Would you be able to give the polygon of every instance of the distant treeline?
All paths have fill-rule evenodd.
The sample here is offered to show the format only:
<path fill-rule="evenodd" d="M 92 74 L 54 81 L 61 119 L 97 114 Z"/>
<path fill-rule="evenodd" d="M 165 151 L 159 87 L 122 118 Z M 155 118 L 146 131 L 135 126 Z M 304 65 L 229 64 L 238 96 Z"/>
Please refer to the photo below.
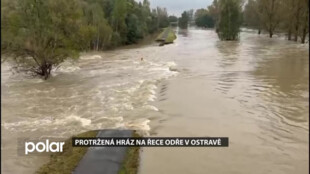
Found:
<path fill-rule="evenodd" d="M 243 13 L 244 20 L 243 21 L 244 25 L 250 27 L 258 29 L 259 34 L 263 30 L 267 31 L 271 38 L 276 31 L 286 32 L 288 40 L 300 41 L 301 43 L 305 43 L 307 35 L 309 32 L 309 0 L 248 0 Z"/>
<path fill-rule="evenodd" d="M 286 32 L 288 40 L 300 41 L 301 43 L 305 43 L 309 30 L 309 0 L 237 0 L 214 0 L 212 4 L 206 8 L 202 8 L 195 11 L 193 18 L 190 17 L 190 11 L 184 11 L 180 20 L 183 25 L 181 23 L 182 28 L 187 27 L 188 20 L 194 20 L 196 25 L 200 27 L 213 28 L 215 27 L 217 31 L 223 28 L 220 24 L 228 25 L 224 23 L 231 23 L 231 26 L 228 27 L 230 31 L 234 28 L 238 28 L 239 24 L 250 28 L 257 29 L 259 34 L 263 31 L 268 33 L 271 38 L 275 32 Z"/>

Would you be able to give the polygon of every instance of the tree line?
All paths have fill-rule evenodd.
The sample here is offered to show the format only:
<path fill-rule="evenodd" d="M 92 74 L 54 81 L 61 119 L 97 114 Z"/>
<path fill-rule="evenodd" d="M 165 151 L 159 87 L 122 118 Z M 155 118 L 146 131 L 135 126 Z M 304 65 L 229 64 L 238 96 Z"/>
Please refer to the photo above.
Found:
<path fill-rule="evenodd" d="M 268 33 L 269 37 L 273 37 L 276 32 L 286 33 L 287 38 L 288 40 L 299 41 L 304 44 L 309 33 L 309 0 L 233 0 L 214 0 L 213 3 L 206 8 L 202 8 L 195 11 L 194 18 L 196 26 L 208 28 L 215 28 L 221 40 L 236 40 L 241 26 L 257 29 L 259 35 L 264 31 Z M 182 15 L 182 21 L 187 20 L 186 11 Z M 182 25 L 183 28 L 188 26 L 186 25 Z"/>
<path fill-rule="evenodd" d="M 245 26 L 246 26 L 258 29 L 259 35 L 263 29 L 269 33 L 269 37 L 272 37 L 276 31 L 285 32 L 288 40 L 300 41 L 301 43 L 305 43 L 307 36 L 309 32 L 309 0 L 248 0 L 248 2 L 245 6 L 244 13 L 244 22 Z"/>
<path fill-rule="evenodd" d="M 134 0 L 70 0 L 66 1 L 62 0 L 1 0 L 1 32 L 2 36 L 1 43 L 1 48 L 2 54 L 13 57 L 16 62 L 23 67 L 27 67 L 26 70 L 42 76 L 47 80 L 53 67 L 58 65 L 68 58 L 77 58 L 80 51 L 108 49 L 122 45 L 136 43 L 147 35 L 155 32 L 161 28 L 167 27 L 170 24 L 167 9 L 158 7 L 151 10 L 149 1 L 137 2 Z"/>

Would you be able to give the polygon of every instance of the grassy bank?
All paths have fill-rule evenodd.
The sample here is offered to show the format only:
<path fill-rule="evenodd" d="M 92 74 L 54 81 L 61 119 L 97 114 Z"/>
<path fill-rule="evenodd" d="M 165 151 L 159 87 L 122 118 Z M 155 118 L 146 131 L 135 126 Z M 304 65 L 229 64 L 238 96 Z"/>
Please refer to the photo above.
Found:
<path fill-rule="evenodd" d="M 162 44 L 168 44 L 173 43 L 176 38 L 176 36 L 173 30 L 169 27 L 167 28 L 166 28 L 157 36 L 156 41 L 161 43 Z"/>
<path fill-rule="evenodd" d="M 65 141 L 64 149 L 62 153 L 56 153 L 51 155 L 50 157 L 50 161 L 46 164 L 39 168 L 40 169 L 36 171 L 36 174 L 71 174 L 72 172 L 77 166 L 79 162 L 83 157 L 89 148 L 85 147 L 72 147 L 72 139 L 71 137 Z M 121 168 L 118 174 L 137 174 L 139 163 L 139 154 L 140 148 L 138 147 L 132 147 L 128 148 L 127 153 Z M 73 137 L 96 137 L 98 131 L 89 131 L 75 136 Z M 139 137 L 139 136 L 135 131 L 133 137 Z"/>
<path fill-rule="evenodd" d="M 127 153 L 122 166 L 118 174 L 136 174 L 138 173 L 139 161 L 140 147 L 130 147 L 129 149 L 128 147 Z M 142 137 L 135 132 L 134 132 L 133 137 Z"/>

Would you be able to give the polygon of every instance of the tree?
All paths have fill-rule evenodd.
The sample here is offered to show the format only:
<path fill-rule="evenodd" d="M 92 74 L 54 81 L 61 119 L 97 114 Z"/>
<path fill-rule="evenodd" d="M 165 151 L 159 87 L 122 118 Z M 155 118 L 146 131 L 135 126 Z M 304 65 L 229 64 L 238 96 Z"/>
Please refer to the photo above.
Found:
<path fill-rule="evenodd" d="M 178 21 L 180 22 L 178 23 L 180 28 L 185 29 L 188 27 L 188 23 L 189 19 L 188 15 L 186 11 L 184 11 Z"/>
<path fill-rule="evenodd" d="M 149 20 L 147 21 L 148 29 L 149 33 L 153 33 L 158 30 L 159 26 L 158 25 L 159 22 L 157 21 L 159 20 L 158 17 L 156 9 L 152 9 L 151 13 L 150 14 Z"/>
<path fill-rule="evenodd" d="M 51 72 L 52 68 L 58 65 L 68 58 L 78 58 L 79 51 L 86 51 L 92 49 L 97 51 L 122 45 L 136 43 L 146 35 L 155 32 L 161 27 L 167 27 L 169 23 L 167 10 L 164 8 L 159 8 L 151 10 L 149 1 L 138 2 L 135 0 L 71 0 L 67 1 L 59 0 L 1 0 L 1 31 L 2 35 L 1 46 L 2 54 L 14 57 L 18 65 L 26 71 L 30 71 L 42 76 L 47 79 Z"/>
<path fill-rule="evenodd" d="M 213 18 L 211 16 L 206 9 L 198 9 L 197 11 L 196 9 L 195 16 L 195 24 L 200 27 L 213 28 L 215 24 L 215 22 Z"/>
<path fill-rule="evenodd" d="M 301 19 L 302 23 L 301 29 L 302 27 L 301 36 L 301 43 L 305 43 L 306 38 L 308 33 L 309 33 L 309 0 L 303 0 L 302 3 L 303 3 L 303 7 L 301 17 L 302 15 Z"/>
<path fill-rule="evenodd" d="M 1 45 L 7 45 L 2 48 L 3 54 L 14 56 L 17 63 L 38 75 L 43 76 L 45 80 L 49 77 L 52 67 L 59 64 L 68 58 L 77 58 L 79 50 L 83 49 L 86 45 L 79 42 L 79 41 L 84 39 L 81 30 L 83 28 L 81 19 L 82 13 L 80 10 L 79 4 L 75 1 L 49 0 L 18 0 L 16 11 L 12 12 L 7 18 L 6 26 L 1 28 L 1 32 L 3 33 L 3 37 L 1 41 Z"/>
<path fill-rule="evenodd" d="M 137 43 L 138 40 L 142 38 L 143 38 L 143 32 L 141 27 L 138 27 L 141 25 L 139 20 L 137 16 L 134 14 L 130 14 L 128 18 L 127 17 L 126 22 L 128 29 L 127 37 L 128 43 Z"/>
<path fill-rule="evenodd" d="M 281 18 L 279 11 L 280 13 L 281 1 L 279 0 L 258 0 L 258 8 L 262 9 L 260 12 L 260 18 L 265 28 L 269 33 L 269 37 L 272 38 L 273 35 L 280 22 L 280 16 Z"/>
<path fill-rule="evenodd" d="M 238 39 L 241 23 L 241 1 L 237 0 L 220 0 L 219 2 L 220 10 L 220 14 L 219 19 L 217 32 L 220 39 L 223 40 L 234 40 Z"/>
<path fill-rule="evenodd" d="M 89 3 L 83 4 L 84 19 L 88 25 L 89 28 L 91 28 L 90 34 L 90 38 L 93 38 L 90 42 L 90 48 L 91 48 L 98 51 L 99 49 L 103 49 L 107 44 L 108 46 L 111 40 L 112 30 L 112 29 L 105 18 L 104 12 L 102 7 L 96 2 L 94 3 Z"/>
<path fill-rule="evenodd" d="M 113 7 L 112 15 L 111 17 L 112 21 L 112 25 L 114 32 L 119 33 L 112 36 L 117 36 L 117 37 L 112 37 L 112 40 L 114 40 L 116 45 L 124 43 L 127 41 L 126 34 L 127 36 L 127 29 L 125 20 L 127 15 L 127 1 L 125 0 L 115 0 Z M 119 38 L 118 35 L 120 36 Z"/>
<path fill-rule="evenodd" d="M 215 21 L 216 29 L 218 24 L 220 13 L 219 1 L 218 0 L 214 0 L 212 4 L 211 5 L 207 7 L 207 10 L 210 16 L 212 17 L 213 21 Z"/>
<path fill-rule="evenodd" d="M 253 0 L 248 0 L 247 4 L 245 6 L 243 14 L 244 24 L 245 26 L 253 28 L 257 28 L 258 30 L 258 34 L 261 34 L 261 22 L 260 18 L 259 13 L 260 10 L 258 6 L 257 1 Z"/>
<path fill-rule="evenodd" d="M 168 18 L 170 23 L 171 22 L 177 22 L 178 20 L 179 19 L 175 16 L 170 16 Z"/>
<path fill-rule="evenodd" d="M 158 24 L 158 28 L 164 28 L 168 26 L 169 26 L 169 22 L 168 15 L 166 8 L 163 8 L 157 7 Z"/>
<path fill-rule="evenodd" d="M 189 22 L 194 21 L 194 9 L 190 9 L 192 10 L 185 11 L 187 12 L 188 20 Z"/>

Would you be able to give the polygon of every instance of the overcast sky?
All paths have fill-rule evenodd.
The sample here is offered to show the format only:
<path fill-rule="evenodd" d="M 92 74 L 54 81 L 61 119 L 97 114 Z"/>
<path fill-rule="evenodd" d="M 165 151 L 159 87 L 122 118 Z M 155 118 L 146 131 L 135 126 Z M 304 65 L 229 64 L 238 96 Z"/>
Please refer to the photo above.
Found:
<path fill-rule="evenodd" d="M 149 0 L 151 4 L 151 7 L 154 8 L 158 6 L 161 7 L 166 7 L 169 14 L 170 15 L 182 16 L 181 15 L 181 13 L 186 10 L 194 9 L 205 8 L 213 2 L 213 0 Z M 140 1 L 144 1 L 142 0 L 137 0 Z"/>

